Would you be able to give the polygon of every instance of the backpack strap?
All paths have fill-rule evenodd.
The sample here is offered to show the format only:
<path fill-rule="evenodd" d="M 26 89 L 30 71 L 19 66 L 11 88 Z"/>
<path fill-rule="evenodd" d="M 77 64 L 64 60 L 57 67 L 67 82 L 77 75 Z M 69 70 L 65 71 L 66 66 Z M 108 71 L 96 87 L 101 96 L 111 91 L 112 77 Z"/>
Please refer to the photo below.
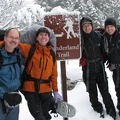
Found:
<path fill-rule="evenodd" d="M 100 44 L 101 40 L 101 35 L 99 31 L 94 30 L 94 31 L 96 34 L 98 38 L 98 44 Z"/>
<path fill-rule="evenodd" d="M 0 69 L 1 69 L 3 62 L 3 58 L 1 54 L 1 51 L 0 54 Z"/>
<path fill-rule="evenodd" d="M 85 38 L 81 37 L 81 51 L 83 51 L 84 47 L 84 39 Z"/>
<path fill-rule="evenodd" d="M 34 53 L 36 48 L 35 44 L 33 44 L 32 46 L 31 44 L 30 52 L 29 50 L 28 57 L 25 64 L 25 68 L 27 68 L 28 64 L 32 57 Z M 25 70 L 25 69 L 24 68 L 24 70 Z"/>
<path fill-rule="evenodd" d="M 1 52 L 0 53 L 0 70 L 1 68 L 1 67 L 3 63 L 3 58 Z M 3 43 L 0 47 L 1 50 L 4 45 Z"/>
<path fill-rule="evenodd" d="M 23 83 L 26 78 L 26 73 L 27 75 L 26 71 L 26 67 L 27 69 L 28 64 L 32 57 L 34 53 L 36 48 L 35 44 L 31 45 L 31 47 L 29 51 L 27 59 L 25 63 L 24 68 L 22 74 L 22 78 L 21 87 L 19 88 L 23 88 Z"/>
<path fill-rule="evenodd" d="M 55 53 L 51 48 L 50 53 L 53 59 L 53 60 L 54 65 L 56 60 Z"/>
<path fill-rule="evenodd" d="M 4 40 L 5 30 L 1 29 L 0 30 L 0 41 L 3 41 Z"/>

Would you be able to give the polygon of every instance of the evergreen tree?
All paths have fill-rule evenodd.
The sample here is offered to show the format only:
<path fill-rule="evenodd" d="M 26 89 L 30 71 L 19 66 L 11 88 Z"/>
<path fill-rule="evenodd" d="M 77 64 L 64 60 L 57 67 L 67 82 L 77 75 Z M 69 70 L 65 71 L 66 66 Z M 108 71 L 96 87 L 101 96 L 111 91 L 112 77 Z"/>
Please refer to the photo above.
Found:
<path fill-rule="evenodd" d="M 96 11 L 98 16 L 97 15 L 98 18 L 98 20 L 99 24 L 98 22 L 97 27 L 104 27 L 104 24 L 105 16 L 102 12 L 101 10 L 96 7 Z"/>
<path fill-rule="evenodd" d="M 120 25 L 120 11 L 119 13 L 120 9 L 120 0 L 119 1 L 115 3 L 114 10 L 114 16 L 118 25 Z"/>
<path fill-rule="evenodd" d="M 108 16 L 114 17 L 114 1 L 108 0 L 107 1 L 106 3 L 106 0 L 101 0 L 100 5 L 99 3 L 100 9 L 106 17 L 110 17 Z"/>
<path fill-rule="evenodd" d="M 88 15 L 86 14 L 88 13 L 86 3 L 85 5 L 84 0 L 80 0 L 79 3 L 78 11 L 80 12 L 80 18 Z"/>
<path fill-rule="evenodd" d="M 4 28 L 5 29 L 9 27 L 10 25 L 10 27 L 15 26 L 14 23 L 14 19 L 16 11 L 17 11 L 24 6 L 24 1 L 22 0 L 17 1 L 19 0 L 0 0 L 0 28 Z"/>
<path fill-rule="evenodd" d="M 38 24 L 43 25 L 43 23 L 45 12 L 41 7 L 40 5 L 34 4 L 35 5 L 25 7 L 19 10 L 15 15 L 16 16 L 14 20 L 14 24 L 15 24 L 20 27 L 18 28 L 21 30 L 26 28 L 27 27 L 31 26 L 33 24 Z M 25 11 L 27 12 L 24 12 Z"/>
<path fill-rule="evenodd" d="M 98 15 L 96 11 L 95 6 L 93 5 L 91 0 L 88 0 L 87 3 L 87 12 L 88 10 L 87 15 L 88 16 L 92 19 L 94 26 L 95 27 L 97 27 L 100 23 L 100 21 L 98 19 Z"/>
<path fill-rule="evenodd" d="M 119 25 L 120 25 L 120 12 L 119 14 L 120 6 L 120 0 L 81 0 L 34 0 L 34 4 L 35 2 L 36 6 L 39 5 L 39 7 L 32 7 L 32 6 L 25 9 L 25 2 L 22 1 L 24 0 L 0 0 L 0 28 L 4 28 L 5 29 L 9 27 L 15 26 L 20 28 L 24 27 L 29 26 L 34 23 L 38 23 L 41 24 L 43 19 L 43 15 L 45 12 L 49 12 L 55 7 L 60 6 L 64 9 L 72 12 L 73 10 L 79 11 L 80 15 L 80 18 L 84 16 L 90 17 L 92 19 L 95 26 L 96 27 L 103 27 L 105 19 L 108 17 L 114 17 Z M 42 10 L 40 9 L 43 9 L 43 12 L 41 13 Z M 25 13 L 24 11 L 26 10 L 27 12 Z"/>

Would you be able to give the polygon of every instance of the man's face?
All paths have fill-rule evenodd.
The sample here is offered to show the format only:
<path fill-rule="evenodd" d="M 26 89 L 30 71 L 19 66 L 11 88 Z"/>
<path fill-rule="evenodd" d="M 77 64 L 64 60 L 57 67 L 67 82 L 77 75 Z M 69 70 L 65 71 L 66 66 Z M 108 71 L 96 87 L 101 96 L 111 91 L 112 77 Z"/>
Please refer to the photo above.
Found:
<path fill-rule="evenodd" d="M 83 25 L 83 30 L 84 32 L 89 34 L 92 30 L 92 25 L 89 23 L 87 23 Z"/>
<path fill-rule="evenodd" d="M 113 35 L 114 34 L 116 30 L 115 26 L 111 25 L 107 25 L 105 28 L 106 32 L 110 35 Z"/>
<path fill-rule="evenodd" d="M 19 33 L 16 29 L 12 29 L 8 34 L 8 35 L 4 37 L 5 45 L 5 50 L 9 52 L 13 52 L 14 48 L 16 48 L 18 46 L 19 40 L 20 38 L 19 39 L 20 35 L 19 37 Z"/>

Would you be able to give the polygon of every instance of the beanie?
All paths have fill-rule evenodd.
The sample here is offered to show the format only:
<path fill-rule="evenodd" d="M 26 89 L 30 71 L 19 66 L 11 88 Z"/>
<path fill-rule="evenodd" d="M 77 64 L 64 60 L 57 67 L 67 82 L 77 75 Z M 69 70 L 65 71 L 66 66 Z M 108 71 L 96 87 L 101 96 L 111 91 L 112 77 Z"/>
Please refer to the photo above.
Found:
<path fill-rule="evenodd" d="M 42 28 L 39 28 L 36 34 L 37 37 L 39 34 L 39 33 L 44 32 L 42 33 L 47 33 L 50 38 L 50 33 L 48 29 L 44 27 L 40 27 Z"/>
<path fill-rule="evenodd" d="M 116 27 L 116 23 L 115 19 L 111 18 L 107 18 L 105 21 L 105 27 L 109 25 L 114 25 L 112 26 Z"/>

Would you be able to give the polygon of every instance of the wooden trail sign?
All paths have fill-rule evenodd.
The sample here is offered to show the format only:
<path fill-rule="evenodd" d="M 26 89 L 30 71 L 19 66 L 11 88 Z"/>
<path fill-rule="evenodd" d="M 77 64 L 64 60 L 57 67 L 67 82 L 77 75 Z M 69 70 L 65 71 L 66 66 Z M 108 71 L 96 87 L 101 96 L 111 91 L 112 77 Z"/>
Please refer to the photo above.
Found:
<path fill-rule="evenodd" d="M 50 28 L 51 29 L 52 29 L 55 34 L 57 38 L 57 46 L 56 50 L 57 54 L 57 60 L 75 59 L 78 59 L 80 56 L 80 42 L 79 37 L 80 39 L 79 34 L 79 20 L 78 15 L 52 15 L 50 16 L 45 16 L 44 20 L 44 24 L 45 26 Z"/>

